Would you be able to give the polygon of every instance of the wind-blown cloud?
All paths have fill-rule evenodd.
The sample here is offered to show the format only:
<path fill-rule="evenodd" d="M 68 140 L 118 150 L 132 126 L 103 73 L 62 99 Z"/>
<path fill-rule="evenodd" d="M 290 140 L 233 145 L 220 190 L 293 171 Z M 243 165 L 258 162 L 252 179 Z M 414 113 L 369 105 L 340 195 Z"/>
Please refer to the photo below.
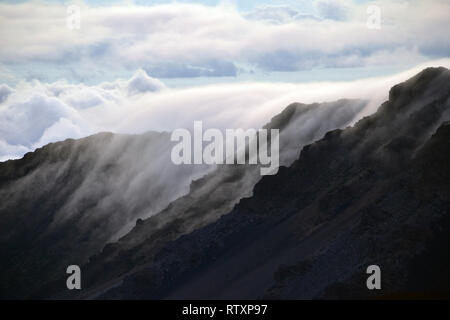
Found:
<path fill-rule="evenodd" d="M 356 118 L 372 113 L 387 97 L 390 87 L 410 77 L 427 66 L 450 66 L 450 61 L 446 59 L 425 64 L 399 74 L 383 77 L 344 82 L 278 83 L 251 82 L 227 84 L 214 84 L 205 86 L 174 89 L 165 87 L 163 83 L 150 77 L 142 70 L 138 71 L 128 80 L 119 79 L 114 81 L 91 86 L 58 82 L 48 84 L 37 81 L 19 83 L 16 87 L 11 89 L 7 100 L 0 105 L 0 160 L 21 157 L 26 151 L 31 151 L 48 143 L 71 138 L 79 138 L 104 131 L 139 134 L 152 130 L 157 131 L 171 131 L 177 128 L 191 128 L 195 120 L 203 120 L 204 126 L 222 129 L 231 128 L 260 128 L 289 104 L 296 101 L 304 103 L 331 101 L 343 98 L 368 99 L 372 101 Z"/>

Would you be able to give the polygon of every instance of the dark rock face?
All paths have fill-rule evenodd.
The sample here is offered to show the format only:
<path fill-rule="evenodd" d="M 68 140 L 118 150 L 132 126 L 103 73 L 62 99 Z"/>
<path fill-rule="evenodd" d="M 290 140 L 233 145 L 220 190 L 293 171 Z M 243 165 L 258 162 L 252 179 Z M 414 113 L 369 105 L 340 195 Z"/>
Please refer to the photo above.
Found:
<path fill-rule="evenodd" d="M 159 250 L 152 262 L 122 278 L 115 287 L 101 293 L 97 298 L 206 299 L 232 298 L 237 299 L 262 298 L 273 299 L 376 298 L 426 297 L 448 295 L 450 290 L 448 271 L 449 259 L 450 169 L 450 116 L 450 71 L 443 68 L 425 70 L 413 78 L 393 88 L 389 100 L 381 106 L 377 113 L 360 121 L 351 129 L 331 131 L 321 140 L 304 148 L 299 159 L 288 168 L 282 168 L 276 176 L 264 177 L 254 188 L 253 196 L 242 200 L 232 211 L 215 222 L 172 241 Z M 366 287 L 366 268 L 371 264 L 380 265 L 382 272 L 382 291 L 369 291 Z"/>

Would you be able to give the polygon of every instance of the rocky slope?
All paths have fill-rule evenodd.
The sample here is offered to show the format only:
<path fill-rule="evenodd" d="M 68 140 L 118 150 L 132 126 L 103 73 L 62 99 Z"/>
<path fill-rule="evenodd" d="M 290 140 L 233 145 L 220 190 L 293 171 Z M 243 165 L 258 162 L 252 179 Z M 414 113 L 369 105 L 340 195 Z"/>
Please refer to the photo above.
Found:
<path fill-rule="evenodd" d="M 130 247 L 147 242 L 147 236 L 157 238 L 156 243 L 161 245 L 195 229 L 216 220 L 222 215 L 230 211 L 241 198 L 250 194 L 254 185 L 260 178 L 258 167 L 224 166 L 217 168 L 205 166 L 174 166 L 169 159 L 173 144 L 168 133 L 151 132 L 140 136 L 116 135 L 105 133 L 79 140 L 69 140 L 49 145 L 28 154 L 23 159 L 0 163 L 0 244 L 3 248 L 0 254 L 0 297 L 15 298 L 48 298 L 65 288 L 65 281 L 60 281 L 61 276 L 66 278 L 65 269 L 70 264 L 84 265 L 90 261 L 101 268 L 111 260 L 117 261 L 115 267 L 98 280 L 113 278 L 127 270 L 141 265 L 142 259 L 130 261 L 121 255 L 98 259 L 101 252 L 113 254 L 114 243 L 133 228 L 143 231 L 144 237 L 123 238 L 121 244 L 132 238 Z M 297 157 L 302 146 L 321 137 L 329 130 L 347 126 L 367 103 L 363 101 L 341 100 L 336 102 L 309 105 L 295 104 L 290 106 L 269 125 L 281 129 L 280 145 L 282 163 L 292 163 Z M 317 121 L 306 126 L 302 124 L 309 119 L 327 119 L 327 122 Z M 149 223 L 142 220 L 159 212 L 156 218 Z M 203 177 L 191 184 L 191 180 Z M 157 228 L 152 228 L 157 220 Z M 173 228 L 175 224 L 183 227 Z"/>
<path fill-rule="evenodd" d="M 178 166 L 167 164 L 166 158 L 171 154 L 170 134 L 151 132 L 141 136 L 119 135 L 104 133 L 79 140 L 72 140 L 51 144 L 26 155 L 23 159 L 0 163 L 0 244 L 2 248 L 0 255 L 0 296 L 23 297 L 24 293 L 39 287 L 74 261 L 87 261 L 89 257 L 103 248 L 105 244 L 118 238 L 134 227 L 136 219 L 149 216 L 160 211 L 172 201 L 188 191 L 190 181 L 209 170 L 206 166 Z"/>
<path fill-rule="evenodd" d="M 159 222 L 153 218 L 138 226 L 123 239 L 105 250 L 84 268 L 88 285 L 92 282 L 91 298 L 150 299 L 185 299 L 320 298 L 382 298 L 448 296 L 450 292 L 449 262 L 450 190 L 450 71 L 444 68 L 430 68 L 391 89 L 389 98 L 375 114 L 360 121 L 353 127 L 328 132 L 323 139 L 304 148 L 298 160 L 289 167 L 282 168 L 277 175 L 264 177 L 255 187 L 251 197 L 240 201 L 230 213 L 213 222 L 166 243 L 157 244 L 162 235 L 157 228 L 142 241 L 140 229 Z M 369 291 L 366 287 L 366 267 L 373 264 L 380 265 L 382 272 L 382 291 Z M 180 215 L 165 232 L 179 232 L 185 228 Z M 118 267 L 122 272 L 112 273 L 119 261 L 126 261 L 128 268 L 123 263 Z"/>

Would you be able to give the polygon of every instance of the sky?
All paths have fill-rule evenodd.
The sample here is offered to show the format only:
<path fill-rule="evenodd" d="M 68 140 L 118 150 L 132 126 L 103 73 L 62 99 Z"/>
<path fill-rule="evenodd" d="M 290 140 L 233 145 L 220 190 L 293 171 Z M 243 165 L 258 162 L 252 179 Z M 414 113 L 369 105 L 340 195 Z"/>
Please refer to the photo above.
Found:
<path fill-rule="evenodd" d="M 348 79 L 399 71 L 430 59 L 447 57 L 450 51 L 449 22 L 450 3 L 446 0 L 416 1 L 412 0 L 380 1 L 327 0 L 229 1 L 164 1 L 160 0 L 112 1 L 97 0 L 75 1 L 13 1 L 0 2 L 0 81 L 12 85 L 22 80 L 37 80 L 49 82 L 64 79 L 70 82 L 94 84 L 122 77 L 129 78 L 136 70 L 143 69 L 152 77 L 163 79 L 171 86 L 245 80 L 306 81 L 311 71 L 313 79 Z M 80 29 L 67 28 L 67 7 L 74 4 L 80 7 Z M 380 29 L 369 29 L 366 24 L 369 17 L 367 10 L 370 5 L 376 5 L 380 10 Z"/>
<path fill-rule="evenodd" d="M 189 113 L 183 119 L 195 120 L 192 115 L 211 119 L 211 123 L 220 126 L 225 123 L 244 126 L 261 125 L 293 99 L 302 102 L 338 98 L 353 94 L 349 90 L 339 93 L 338 88 L 354 88 L 368 79 L 387 80 L 383 84 L 394 84 L 391 80 L 424 66 L 447 63 L 450 56 L 450 0 L 418 0 L 370 1 L 339 0 L 221 1 L 176 1 L 150 0 L 120 1 L 89 0 L 81 1 L 10 0 L 0 2 L 0 161 L 18 157 L 49 142 L 81 137 L 101 131 L 137 133 L 149 130 L 171 130 L 175 124 L 187 125 L 174 110 Z M 74 28 L 73 17 L 67 9 L 72 5 L 79 7 L 80 28 Z M 374 7 L 379 10 L 379 27 L 373 28 Z M 243 109 L 252 111 L 245 116 L 240 115 Z M 305 88 L 315 88 L 314 92 L 305 92 Z M 383 89 L 386 96 L 388 88 L 379 84 Z M 227 108 L 227 114 L 219 108 Z"/>

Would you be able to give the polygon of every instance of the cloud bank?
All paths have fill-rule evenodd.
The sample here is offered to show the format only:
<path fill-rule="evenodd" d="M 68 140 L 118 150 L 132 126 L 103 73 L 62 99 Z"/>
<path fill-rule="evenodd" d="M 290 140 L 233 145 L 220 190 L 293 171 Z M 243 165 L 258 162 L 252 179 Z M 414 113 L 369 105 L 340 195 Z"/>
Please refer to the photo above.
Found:
<path fill-rule="evenodd" d="M 205 127 L 224 129 L 229 128 L 260 128 L 288 105 L 293 102 L 311 103 L 337 100 L 342 98 L 359 99 L 368 99 L 372 101 L 356 118 L 372 113 L 387 97 L 390 87 L 412 76 L 427 66 L 443 66 L 450 67 L 450 59 L 445 59 L 421 65 L 404 72 L 390 76 L 344 82 L 286 83 L 273 83 L 251 82 L 227 84 L 214 84 L 205 86 L 176 89 L 166 87 L 162 82 L 147 75 L 145 71 L 139 70 L 128 80 L 120 79 L 91 86 L 80 84 L 72 84 L 62 81 L 51 83 L 21 81 L 16 87 L 7 89 L 8 94 L 0 106 L 0 161 L 21 157 L 25 153 L 48 143 L 69 138 L 80 138 L 102 131 L 138 134 L 152 130 L 157 131 L 171 131 L 177 128 L 191 128 L 195 120 L 202 120 Z"/>
<path fill-rule="evenodd" d="M 337 1 L 314 1 L 314 12 L 305 12 L 289 6 L 264 6 L 255 8 L 249 12 L 242 12 L 229 5 L 210 6 L 175 3 L 148 6 L 124 5 L 93 7 L 81 2 L 81 29 L 72 31 L 66 27 L 67 7 L 58 3 L 33 1 L 18 4 L 0 3 L 0 41 L 2 45 L 0 52 L 0 66 L 10 71 L 13 77 L 18 73 L 27 78 L 48 81 L 63 78 L 78 81 L 111 80 L 140 68 L 157 78 L 236 76 L 241 73 L 272 71 L 295 71 L 322 67 L 358 67 L 410 62 L 415 64 L 434 58 L 448 57 L 450 53 L 450 39 L 436 30 L 450 30 L 450 2 L 443 0 L 417 1 L 376 1 L 382 13 L 381 30 L 371 30 L 366 27 L 368 3 L 358 1 L 342 0 Z"/>

